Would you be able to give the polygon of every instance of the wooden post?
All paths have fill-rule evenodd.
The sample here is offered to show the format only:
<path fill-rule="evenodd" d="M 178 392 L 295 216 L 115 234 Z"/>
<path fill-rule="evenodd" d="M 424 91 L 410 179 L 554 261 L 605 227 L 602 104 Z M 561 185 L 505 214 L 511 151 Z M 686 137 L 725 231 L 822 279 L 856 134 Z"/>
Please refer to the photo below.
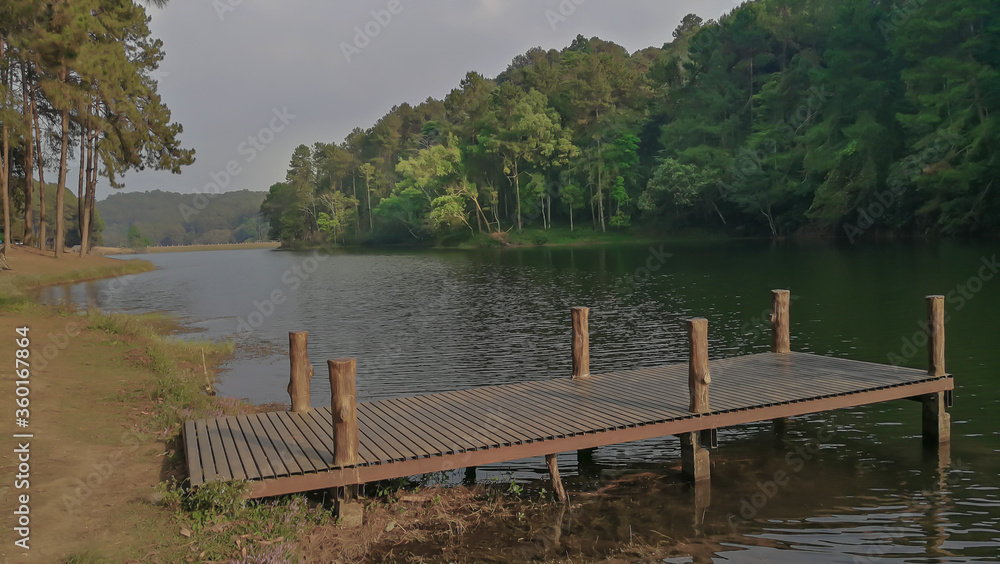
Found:
<path fill-rule="evenodd" d="M 940 295 L 926 296 L 927 305 L 928 359 L 928 374 L 932 376 L 942 376 L 946 374 L 945 367 L 945 338 L 944 315 L 944 303 L 945 297 Z"/>
<path fill-rule="evenodd" d="M 552 480 L 553 489 L 559 501 L 564 504 L 568 503 L 568 496 L 562 483 L 558 468 L 557 454 L 548 454 L 546 457 L 546 461 Z"/>
<path fill-rule="evenodd" d="M 944 315 L 944 296 L 934 295 L 926 297 L 927 304 L 928 360 L 928 375 L 939 377 L 945 375 L 945 338 Z M 922 428 L 924 442 L 930 444 L 950 443 L 950 414 L 946 411 L 945 392 L 938 392 L 922 396 Z"/>
<path fill-rule="evenodd" d="M 790 290 L 772 290 L 772 311 L 771 315 L 772 333 L 772 350 L 776 353 L 790 353 L 790 335 L 789 316 Z M 784 435 L 786 429 L 785 418 L 772 420 L 776 435 L 780 437 Z"/>
<path fill-rule="evenodd" d="M 686 321 L 689 343 L 689 395 L 690 399 L 689 410 L 693 413 L 705 413 L 709 412 L 709 386 L 711 382 L 708 361 L 708 320 L 703 318 L 696 318 Z M 710 461 L 708 451 L 701 446 L 700 432 L 679 434 L 681 443 L 682 465 L 682 474 L 688 479 L 695 482 L 710 479 Z"/>
<path fill-rule="evenodd" d="M 572 337 L 573 341 L 572 374 L 572 379 L 584 379 L 590 376 L 589 361 L 589 308 L 583 307 L 574 307 L 572 310 Z"/>
<path fill-rule="evenodd" d="M 682 473 L 685 478 L 691 481 L 696 482 L 710 479 L 710 463 L 709 452 L 705 449 L 701 447 L 699 437 L 700 433 L 695 432 L 691 433 L 684 433 L 679 436 L 681 443 L 682 465 Z"/>
<path fill-rule="evenodd" d="M 332 446 L 334 465 L 340 467 L 356 465 L 359 460 L 359 433 L 356 404 L 356 358 L 343 358 L 328 361 L 329 377 L 332 395 L 331 406 L 333 433 L 333 442 Z M 333 509 L 344 527 L 357 527 L 363 524 L 363 505 L 357 501 L 357 485 L 340 488 Z"/>
<path fill-rule="evenodd" d="M 709 369 L 707 336 L 708 332 L 708 321 L 704 318 L 687 319 L 687 330 L 689 341 L 689 389 L 690 401 L 689 410 L 693 413 L 705 413 L 709 411 L 709 387 L 711 380 Z"/>
<path fill-rule="evenodd" d="M 334 465 L 339 467 L 356 465 L 358 461 L 359 441 L 359 433 L 356 406 L 356 358 L 343 358 L 328 361 L 329 374 L 332 396 L 331 407 L 333 431 L 333 443 Z"/>
<path fill-rule="evenodd" d="M 790 292 L 787 290 L 772 290 L 772 312 L 771 316 L 773 344 L 773 352 L 778 353 L 790 353 L 789 301 L 790 303 Z"/>
<path fill-rule="evenodd" d="M 291 411 L 295 413 L 307 413 L 311 409 L 310 386 L 311 380 L 314 374 L 314 370 L 309 361 L 307 351 L 307 342 L 308 332 L 289 332 L 290 381 L 287 390 L 291 399 Z"/>

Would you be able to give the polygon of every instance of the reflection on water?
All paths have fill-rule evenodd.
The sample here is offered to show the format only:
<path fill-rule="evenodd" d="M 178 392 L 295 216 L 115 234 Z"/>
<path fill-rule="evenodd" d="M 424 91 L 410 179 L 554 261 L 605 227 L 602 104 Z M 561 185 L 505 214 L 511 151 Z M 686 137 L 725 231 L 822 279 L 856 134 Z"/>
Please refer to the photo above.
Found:
<path fill-rule="evenodd" d="M 232 335 L 240 324 L 252 329 L 238 342 L 285 350 L 288 330 L 309 330 L 310 358 L 320 370 L 313 382 L 313 404 L 330 401 L 323 360 L 343 356 L 358 356 L 358 395 L 364 400 L 566 376 L 570 373 L 569 309 L 579 304 L 591 307 L 591 368 L 594 373 L 687 360 L 682 320 L 695 314 L 710 319 L 710 353 L 714 358 L 768 349 L 767 313 L 770 288 L 792 289 L 792 347 L 799 350 L 885 363 L 893 354 L 915 368 L 925 365 L 924 350 L 911 345 L 924 315 L 923 295 L 959 291 L 997 251 L 996 244 L 885 245 L 865 248 L 740 242 L 720 244 L 557 249 L 343 253 L 331 256 L 246 250 L 147 256 L 161 268 L 113 288 L 105 281 L 45 290 L 45 301 L 93 302 L 106 309 L 171 312 L 204 330 L 198 337 Z M 669 561 L 866 562 L 997 561 L 1000 550 L 1000 395 L 994 381 L 1000 354 L 996 342 L 1000 286 L 985 280 L 970 297 L 948 301 L 948 366 L 957 383 L 951 452 L 925 452 L 920 445 L 919 404 L 903 401 L 796 418 L 779 440 L 768 422 L 720 430 L 720 447 L 712 452 L 713 478 L 709 496 L 678 480 L 678 442 L 671 437 L 597 449 L 590 460 L 569 452 L 559 456 L 562 472 L 581 505 L 568 511 L 557 527 L 552 520 L 535 523 L 544 553 L 598 556 L 613 543 L 671 538 Z M 246 354 L 230 363 L 219 387 L 221 393 L 260 402 L 286 402 L 287 357 Z M 479 476 L 540 480 L 547 478 L 543 459 L 511 462 L 480 469 Z M 510 558 L 529 558 L 516 540 L 503 536 L 496 543 L 511 547 Z M 653 477 L 623 478 L 648 471 Z"/>

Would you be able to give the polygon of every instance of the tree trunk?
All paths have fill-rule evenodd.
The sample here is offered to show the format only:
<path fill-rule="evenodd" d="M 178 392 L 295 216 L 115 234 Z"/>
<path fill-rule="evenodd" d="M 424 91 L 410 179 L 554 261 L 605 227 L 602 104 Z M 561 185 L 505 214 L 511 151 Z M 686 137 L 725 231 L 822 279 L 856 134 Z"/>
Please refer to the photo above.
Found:
<path fill-rule="evenodd" d="M 2 250 L 5 255 L 10 249 L 10 244 L 11 234 L 10 209 L 11 203 L 9 195 L 9 174 L 10 170 L 9 153 L 8 123 L 5 119 L 2 126 L 2 162 L 0 162 L 0 192 L 2 192 L 3 218 L 3 246 Z M 0 59 L 2 59 L 5 53 L 6 42 L 4 37 L 0 35 Z M 0 78 L 0 82 L 5 86 L 8 84 L 6 72 Z M 5 88 L 4 99 L 0 101 L 5 105 L 7 104 Z"/>
<path fill-rule="evenodd" d="M 80 227 L 81 236 L 80 251 L 79 256 L 82 257 L 88 255 L 90 240 L 89 241 L 91 217 L 90 210 L 90 198 L 93 188 L 94 183 L 93 178 L 96 165 L 96 138 L 91 138 L 88 142 L 85 190 L 82 198 L 78 201 L 78 205 L 82 211 L 82 221 Z"/>
<path fill-rule="evenodd" d="M 10 249 L 11 230 L 10 209 L 11 204 L 9 194 L 9 152 L 8 126 L 5 121 L 2 127 L 2 166 L 0 166 L 0 192 L 2 192 L 3 214 L 3 225 L 4 229 L 3 242 L 3 253 L 6 254 Z M 2 48 L 0 48 L 0 54 L 2 54 Z"/>
<path fill-rule="evenodd" d="M 36 93 L 34 87 L 31 90 L 31 110 L 35 131 L 35 150 L 37 158 L 40 192 L 39 190 L 40 206 L 39 215 L 40 227 L 39 231 L 40 247 L 43 251 L 47 250 L 46 201 L 46 188 L 44 180 L 44 158 L 41 143 L 41 136 L 38 113 L 37 112 Z"/>
<path fill-rule="evenodd" d="M 359 200 L 357 199 L 356 178 L 356 173 L 352 173 L 352 181 L 353 195 L 355 202 L 355 215 L 356 213 L 355 224 L 356 238 L 355 245 L 360 239 L 360 215 L 358 211 L 359 204 Z"/>
<path fill-rule="evenodd" d="M 601 231 L 606 233 L 605 215 L 603 201 L 603 165 L 601 140 L 598 138 L 598 207 Z"/>
<path fill-rule="evenodd" d="M 25 121 L 23 151 L 25 176 L 24 197 L 24 226 L 22 240 L 24 244 L 29 245 L 34 243 L 33 208 L 33 167 L 34 161 L 31 125 L 31 116 L 28 89 L 28 66 L 26 62 L 21 62 L 21 81 L 23 117 Z"/>
<path fill-rule="evenodd" d="M 573 217 L 573 210 L 571 205 L 569 208 L 569 215 L 571 230 L 571 234 L 574 230 Z"/>
<path fill-rule="evenodd" d="M 519 174 L 517 161 L 515 158 L 514 163 L 515 194 L 516 196 L 516 207 L 518 231 L 522 231 L 522 223 L 521 202 L 519 186 Z"/>
<path fill-rule="evenodd" d="M 87 128 L 84 126 L 81 130 L 80 153 L 80 161 L 77 199 L 78 209 L 78 230 L 82 228 L 83 218 L 83 210 L 81 206 L 83 199 L 86 169 L 86 158 L 88 153 L 87 132 Z"/>
<path fill-rule="evenodd" d="M 56 193 L 56 231 L 54 243 L 55 243 L 55 257 L 59 258 L 62 254 L 64 250 L 65 240 L 65 219 L 64 215 L 65 197 L 68 164 L 67 158 L 69 139 L 69 108 L 62 110 L 61 131 L 60 161 Z"/>

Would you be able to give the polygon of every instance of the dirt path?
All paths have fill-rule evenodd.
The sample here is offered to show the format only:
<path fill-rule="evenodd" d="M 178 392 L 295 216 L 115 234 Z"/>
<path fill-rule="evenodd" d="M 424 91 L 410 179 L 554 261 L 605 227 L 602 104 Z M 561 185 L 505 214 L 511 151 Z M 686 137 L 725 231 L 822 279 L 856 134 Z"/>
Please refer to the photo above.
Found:
<path fill-rule="evenodd" d="M 0 376 L 3 388 L 0 427 L 7 447 L 0 449 L 0 502 L 6 523 L 0 562 L 59 562 L 71 555 L 98 554 L 120 561 L 140 557 L 134 547 L 150 543 L 152 551 L 162 544 L 155 531 L 165 531 L 169 524 L 137 530 L 136 524 L 162 522 L 164 513 L 148 500 L 160 478 L 164 455 L 162 446 L 133 432 L 134 424 L 142 414 L 143 406 L 130 405 L 124 399 L 134 397 L 141 382 L 150 376 L 137 368 L 126 366 L 121 347 L 106 343 L 104 334 L 86 327 L 85 321 L 76 316 L 52 317 L 0 314 Z M 15 377 L 13 369 L 18 327 L 29 327 L 31 359 L 29 428 L 15 428 Z M 26 493 L 30 496 L 30 549 L 26 551 L 14 545 L 13 513 L 20 505 L 17 497 Z M 14 450 L 27 443 L 30 450 L 28 488 L 15 489 L 19 462 Z M 13 439 L 12 434 L 27 432 L 35 435 L 29 439 Z M 121 369 L 108 370 L 108 363 Z"/>

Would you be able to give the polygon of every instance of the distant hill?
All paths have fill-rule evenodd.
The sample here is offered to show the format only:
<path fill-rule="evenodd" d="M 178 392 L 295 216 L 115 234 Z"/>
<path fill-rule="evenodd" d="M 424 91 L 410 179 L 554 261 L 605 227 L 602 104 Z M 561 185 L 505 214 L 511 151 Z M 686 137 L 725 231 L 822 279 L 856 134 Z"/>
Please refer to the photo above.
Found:
<path fill-rule="evenodd" d="M 219 244 L 266 240 L 268 225 L 258 214 L 266 193 L 244 190 L 227 192 L 207 199 L 195 194 L 184 194 L 156 190 L 144 192 L 116 193 L 96 204 L 105 225 L 103 233 L 105 244 L 109 246 L 133 246 L 136 239 L 135 229 L 130 240 L 129 233 L 133 225 L 137 229 L 139 238 L 153 245 Z"/>

